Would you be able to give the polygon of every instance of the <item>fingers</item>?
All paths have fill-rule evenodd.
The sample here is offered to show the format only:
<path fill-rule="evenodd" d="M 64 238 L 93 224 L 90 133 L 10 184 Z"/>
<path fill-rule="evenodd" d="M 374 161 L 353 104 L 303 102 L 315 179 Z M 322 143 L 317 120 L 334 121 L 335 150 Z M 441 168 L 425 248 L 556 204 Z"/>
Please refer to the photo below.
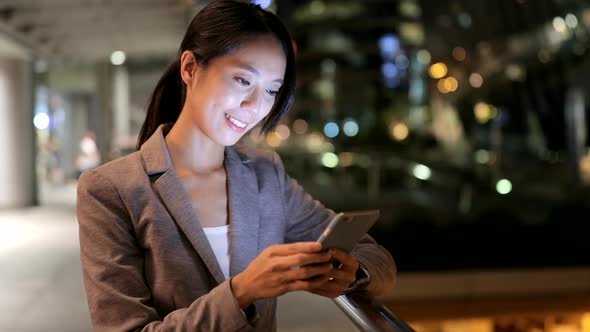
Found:
<path fill-rule="evenodd" d="M 309 291 L 313 289 L 319 289 L 321 285 L 325 284 L 328 280 L 328 276 L 323 275 L 316 278 L 301 280 L 295 280 L 287 284 L 286 283 L 286 288 L 285 292 L 292 291 Z"/>
<path fill-rule="evenodd" d="M 322 250 L 321 244 L 317 242 L 299 242 L 295 243 L 274 245 L 272 245 L 266 249 L 270 256 L 288 256 L 301 253 L 316 253 Z"/>
<path fill-rule="evenodd" d="M 309 290 L 312 293 L 323 296 L 333 298 L 338 296 L 342 294 L 347 291 L 356 278 L 356 274 L 349 271 L 335 269 L 327 275 L 329 276 L 328 281 L 317 288 Z"/>
<path fill-rule="evenodd" d="M 307 290 L 311 293 L 332 298 L 343 294 L 350 288 L 346 284 L 336 280 L 337 279 L 329 280 L 328 281 L 315 288 L 309 289 Z"/>
<path fill-rule="evenodd" d="M 292 255 L 287 257 L 279 257 L 276 259 L 277 263 L 277 267 L 280 269 L 285 269 L 295 267 L 299 267 L 312 264 L 324 263 L 328 262 L 331 258 L 329 251 L 324 253 L 317 253 L 309 254 L 305 253 Z"/>
<path fill-rule="evenodd" d="M 329 274 L 329 278 L 330 276 L 329 282 L 326 286 L 338 289 L 346 290 L 356 279 L 356 275 L 345 271 L 339 270 L 335 270 Z"/>
<path fill-rule="evenodd" d="M 296 243 L 276 245 L 271 246 L 265 250 L 265 254 L 274 260 L 275 270 L 279 270 L 288 269 L 292 267 L 327 262 L 331 257 L 330 252 L 321 252 L 321 245 L 316 242 L 300 242 Z"/>
<path fill-rule="evenodd" d="M 336 297 L 345 293 L 349 288 L 347 284 L 336 279 L 330 280 L 329 277 L 328 281 L 322 284 L 318 288 L 309 289 L 308 291 L 314 294 L 332 298 Z"/>
<path fill-rule="evenodd" d="M 237 296 L 248 301 L 237 302 L 242 306 L 257 299 L 279 296 L 287 292 L 300 290 L 313 291 L 324 296 L 333 297 L 342 294 L 353 281 L 358 263 L 353 257 L 346 253 L 337 251 L 323 252 L 320 244 L 316 242 L 301 242 L 289 244 L 274 245 L 264 250 L 257 258 L 253 260 L 243 272 L 234 277 L 232 286 Z M 343 263 L 340 270 L 335 269 L 330 262 L 333 257 Z M 333 281 L 328 280 L 333 277 Z"/>
<path fill-rule="evenodd" d="M 302 266 L 296 269 L 291 269 L 285 272 L 284 275 L 285 279 L 289 281 L 296 280 L 308 279 L 320 276 L 324 276 L 329 277 L 333 272 L 333 266 L 329 263 L 323 263 L 321 264 L 314 264 Z"/>
<path fill-rule="evenodd" d="M 359 264 L 357 260 L 351 255 L 350 254 L 338 249 L 332 249 L 329 251 L 333 258 L 339 261 L 342 265 L 340 268 L 340 270 L 348 272 L 351 272 L 355 273 L 358 268 Z"/>
<path fill-rule="evenodd" d="M 323 253 L 321 246 L 318 242 L 300 242 L 296 243 L 269 246 L 245 271 L 253 275 L 248 280 L 256 280 L 257 286 L 252 286 L 258 298 L 263 298 L 282 295 L 287 292 L 302 290 L 311 292 L 322 296 L 334 298 L 344 293 L 354 281 L 359 264 L 353 256 L 343 251 L 334 249 Z M 334 268 L 330 260 L 334 259 L 342 264 L 338 269 Z"/>

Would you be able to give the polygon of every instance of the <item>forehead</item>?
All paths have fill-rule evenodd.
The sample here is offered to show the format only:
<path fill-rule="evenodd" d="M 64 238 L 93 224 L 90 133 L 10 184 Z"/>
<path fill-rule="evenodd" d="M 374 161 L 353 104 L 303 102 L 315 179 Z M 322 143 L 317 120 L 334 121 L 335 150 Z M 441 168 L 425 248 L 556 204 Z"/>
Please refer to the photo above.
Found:
<path fill-rule="evenodd" d="M 218 65 L 233 67 L 240 67 L 247 70 L 255 72 L 261 75 L 269 75 L 280 76 L 277 78 L 282 78 L 284 74 L 286 65 L 286 58 L 285 53 L 281 44 L 274 36 L 268 35 L 263 35 L 248 40 L 244 42 L 237 48 L 231 52 L 217 59 Z"/>

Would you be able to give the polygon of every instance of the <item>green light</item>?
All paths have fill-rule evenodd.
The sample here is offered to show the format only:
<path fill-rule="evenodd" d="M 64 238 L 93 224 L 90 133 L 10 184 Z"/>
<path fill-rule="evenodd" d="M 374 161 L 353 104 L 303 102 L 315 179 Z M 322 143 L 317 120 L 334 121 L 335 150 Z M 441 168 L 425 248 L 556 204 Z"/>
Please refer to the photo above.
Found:
<path fill-rule="evenodd" d="M 504 195 L 510 193 L 512 189 L 512 183 L 508 180 L 506 179 L 502 179 L 498 181 L 496 185 L 496 189 L 498 193 Z"/>
<path fill-rule="evenodd" d="M 338 164 L 339 160 L 337 155 L 331 152 L 326 152 L 328 153 L 324 153 L 321 158 L 321 163 L 326 167 L 331 168 L 335 168 Z"/>
<path fill-rule="evenodd" d="M 415 166 L 414 167 L 412 171 L 412 172 L 415 177 L 422 180 L 428 180 L 431 176 L 431 169 L 425 165 L 419 164 Z"/>

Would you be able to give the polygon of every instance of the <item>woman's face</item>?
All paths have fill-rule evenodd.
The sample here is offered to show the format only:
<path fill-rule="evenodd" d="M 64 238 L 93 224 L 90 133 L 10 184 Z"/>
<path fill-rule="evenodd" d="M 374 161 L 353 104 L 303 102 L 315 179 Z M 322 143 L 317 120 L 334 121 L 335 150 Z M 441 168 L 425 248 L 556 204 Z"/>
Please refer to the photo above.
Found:
<path fill-rule="evenodd" d="M 226 55 L 214 59 L 205 67 L 196 66 L 192 82 L 187 84 L 187 98 L 185 102 L 189 103 L 190 117 L 198 129 L 215 142 L 224 146 L 233 145 L 248 131 L 257 125 L 270 111 L 275 101 L 276 96 L 282 84 L 286 66 L 285 54 L 281 45 L 277 39 L 270 35 L 263 35 L 244 43 L 234 51 Z"/>

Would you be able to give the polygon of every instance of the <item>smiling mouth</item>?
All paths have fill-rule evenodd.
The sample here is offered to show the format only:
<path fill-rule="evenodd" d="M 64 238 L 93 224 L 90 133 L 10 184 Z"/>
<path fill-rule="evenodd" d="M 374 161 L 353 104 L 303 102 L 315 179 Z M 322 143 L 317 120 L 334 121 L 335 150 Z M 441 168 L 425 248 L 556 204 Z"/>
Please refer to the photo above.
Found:
<path fill-rule="evenodd" d="M 247 123 L 242 122 L 238 120 L 230 115 L 226 113 L 225 112 L 225 117 L 233 124 L 237 127 L 242 129 L 246 127 L 247 125 Z"/>

